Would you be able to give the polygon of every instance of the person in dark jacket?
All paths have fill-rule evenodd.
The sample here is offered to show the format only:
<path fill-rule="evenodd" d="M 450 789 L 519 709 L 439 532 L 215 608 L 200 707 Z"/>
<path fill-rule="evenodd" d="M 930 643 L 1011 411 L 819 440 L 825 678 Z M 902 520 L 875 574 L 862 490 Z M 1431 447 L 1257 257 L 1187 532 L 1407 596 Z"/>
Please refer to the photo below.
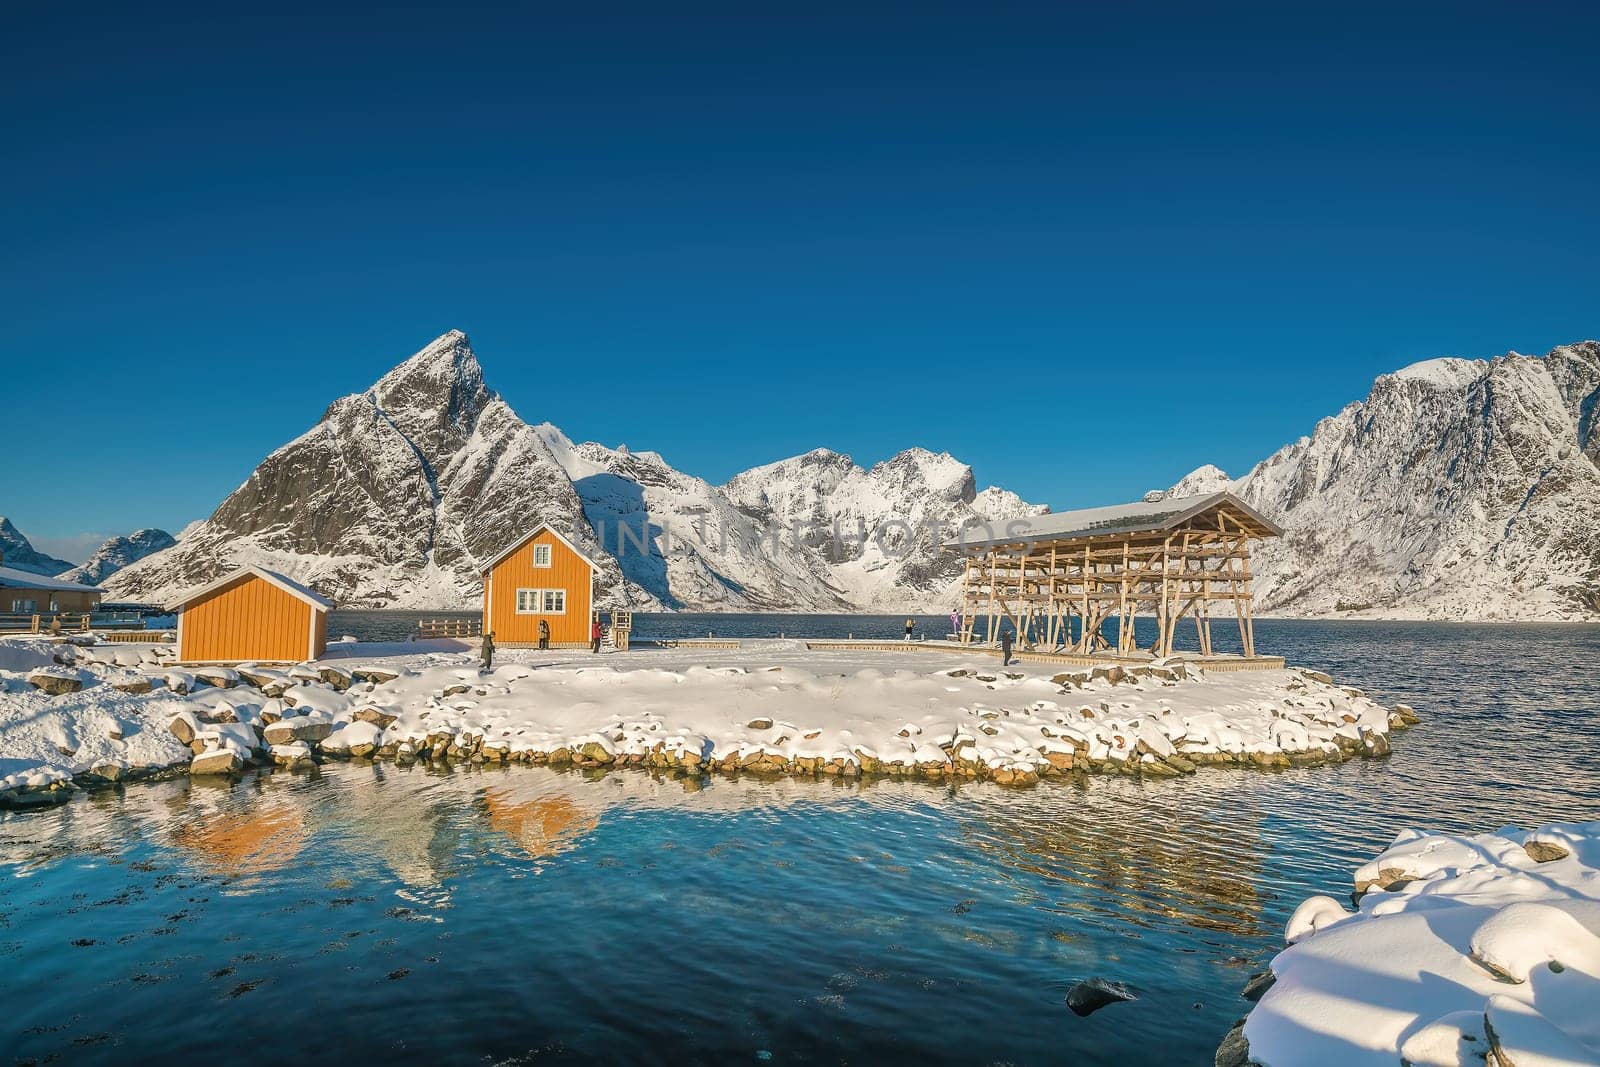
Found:
<path fill-rule="evenodd" d="M 550 628 L 547 620 L 540 619 L 538 626 L 538 646 L 540 650 L 547 650 L 549 646 L 550 632 Z"/>
<path fill-rule="evenodd" d="M 909 642 L 912 638 L 914 627 L 914 619 L 907 618 L 904 625 L 904 640 Z"/>
<path fill-rule="evenodd" d="M 481 648 L 482 670 L 487 671 L 492 670 L 492 663 L 495 652 L 494 632 L 486 632 L 483 637 Z"/>
<path fill-rule="evenodd" d="M 1000 645 L 1002 653 L 1002 666 L 1009 666 L 1011 661 L 1014 635 L 1010 629 L 1003 629 L 1000 635 Z"/>
<path fill-rule="evenodd" d="M 602 629 L 599 619 L 595 618 L 592 622 L 591 627 L 591 652 L 599 654 L 602 638 Z"/>

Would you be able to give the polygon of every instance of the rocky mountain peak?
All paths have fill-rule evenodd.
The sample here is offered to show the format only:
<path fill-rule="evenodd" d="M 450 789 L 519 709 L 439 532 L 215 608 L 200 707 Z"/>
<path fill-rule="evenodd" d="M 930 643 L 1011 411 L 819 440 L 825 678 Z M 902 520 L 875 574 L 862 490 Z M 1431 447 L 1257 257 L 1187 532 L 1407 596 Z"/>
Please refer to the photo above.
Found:
<path fill-rule="evenodd" d="M 106 540 L 83 565 L 60 574 L 62 579 L 88 585 L 97 585 L 132 563 L 177 544 L 176 539 L 165 531 L 151 527 Z"/>
<path fill-rule="evenodd" d="M 451 329 L 384 374 L 364 396 L 430 459 L 436 461 L 468 438 L 485 407 L 496 397 L 485 385 L 483 373 L 466 333 Z"/>
<path fill-rule="evenodd" d="M 58 559 L 37 551 L 26 537 L 5 517 L 0 517 L 0 558 L 0 566 L 47 576 L 54 576 L 73 566 L 70 562 Z"/>

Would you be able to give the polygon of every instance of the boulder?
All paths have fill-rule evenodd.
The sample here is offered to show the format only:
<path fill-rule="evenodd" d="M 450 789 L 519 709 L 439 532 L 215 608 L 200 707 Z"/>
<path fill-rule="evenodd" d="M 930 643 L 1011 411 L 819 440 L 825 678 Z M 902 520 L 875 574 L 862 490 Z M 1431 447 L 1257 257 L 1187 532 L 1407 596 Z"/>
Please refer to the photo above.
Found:
<path fill-rule="evenodd" d="M 179 742 L 188 746 L 194 742 L 198 726 L 197 722 L 190 713 L 184 712 L 173 717 L 169 722 L 169 730 Z"/>
<path fill-rule="evenodd" d="M 195 756 L 190 765 L 190 775 L 231 775 L 239 773 L 243 769 L 244 760 L 239 754 L 231 749 L 216 749 Z"/>
<path fill-rule="evenodd" d="M 298 741 L 303 742 L 320 741 L 328 737 L 332 730 L 332 724 L 324 721 L 310 721 L 303 717 L 280 719 L 266 726 L 263 734 L 267 744 L 274 746 L 291 744 Z"/>
<path fill-rule="evenodd" d="M 1067 1006 L 1078 1016 L 1087 1016 L 1109 1004 L 1137 1000 L 1137 996 L 1125 983 L 1099 978 L 1092 978 L 1077 983 L 1070 988 L 1066 996 Z"/>
<path fill-rule="evenodd" d="M 350 674 L 354 678 L 377 685 L 387 682 L 399 677 L 399 672 L 393 669 L 379 666 L 368 665 L 350 669 Z"/>
<path fill-rule="evenodd" d="M 1251 1062 L 1249 1044 L 1244 1035 L 1244 1020 L 1240 1019 L 1224 1038 L 1217 1051 L 1214 1060 L 1214 1067 L 1247 1067 Z"/>
<path fill-rule="evenodd" d="M 219 666 L 203 666 L 195 669 L 194 674 L 196 679 L 217 688 L 234 688 L 240 683 L 240 675 L 232 669 Z"/>
<path fill-rule="evenodd" d="M 768 718 L 757 718 L 749 721 L 746 725 L 746 729 L 761 731 L 767 730 L 772 728 L 774 724 L 772 720 Z"/>
<path fill-rule="evenodd" d="M 342 667 L 334 666 L 322 666 L 318 672 L 320 680 L 329 685 L 337 691 L 346 691 L 352 683 L 353 679 L 351 672 Z"/>
<path fill-rule="evenodd" d="M 113 678 L 108 682 L 112 689 L 137 696 L 151 692 L 153 688 L 153 682 L 148 676 L 129 674 Z"/>
<path fill-rule="evenodd" d="M 1566 858 L 1570 855 L 1570 850 L 1562 844 L 1541 840 L 1529 840 L 1524 843 L 1524 851 L 1536 862 L 1541 863 L 1550 862 Z"/>
<path fill-rule="evenodd" d="M 1323 672 L 1304 668 L 1300 668 L 1301 675 L 1314 681 L 1329 685 L 1333 684 L 1333 680 L 1331 676 Z"/>
<path fill-rule="evenodd" d="M 277 765 L 291 769 L 309 767 L 315 764 L 311 748 L 303 741 L 296 741 L 286 744 L 273 745 L 270 751 L 272 759 Z"/>
<path fill-rule="evenodd" d="M 386 728 L 396 722 L 398 717 L 373 706 L 367 706 L 356 711 L 352 717 L 356 721 L 361 721 L 371 723 L 381 728 Z"/>
<path fill-rule="evenodd" d="M 103 781 L 114 782 L 121 780 L 127 775 L 129 768 L 127 764 L 120 760 L 103 759 L 94 763 L 89 769 L 88 774 L 92 777 Z"/>
<path fill-rule="evenodd" d="M 27 678 L 28 682 L 36 688 L 52 696 L 58 696 L 78 692 L 83 688 L 83 678 L 76 671 L 56 668 L 45 668 L 31 672 Z"/>

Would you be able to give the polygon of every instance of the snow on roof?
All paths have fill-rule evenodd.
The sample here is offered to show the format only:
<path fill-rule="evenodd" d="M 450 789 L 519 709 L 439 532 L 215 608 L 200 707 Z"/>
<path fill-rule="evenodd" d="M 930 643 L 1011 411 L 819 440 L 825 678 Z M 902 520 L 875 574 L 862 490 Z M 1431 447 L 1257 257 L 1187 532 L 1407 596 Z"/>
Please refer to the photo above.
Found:
<path fill-rule="evenodd" d="M 1062 540 L 1111 534 L 1158 531 L 1178 526 L 1192 517 L 1224 503 L 1256 522 L 1274 536 L 1282 533 L 1279 528 L 1231 493 L 1220 492 L 1147 502 L 1143 501 L 1069 511 L 1011 520 L 999 528 L 969 525 L 964 528 L 963 535 L 945 543 L 946 547 L 965 548 L 1039 540 Z"/>
<path fill-rule="evenodd" d="M 548 531 L 588 565 L 592 570 L 597 569 L 595 562 L 579 549 L 567 538 L 547 522 L 541 522 L 525 535 L 519 538 L 490 560 L 480 565 L 480 573 L 485 574 L 491 570 L 542 531 Z"/>
<path fill-rule="evenodd" d="M 332 610 L 335 605 L 331 600 L 279 573 L 259 566 L 249 565 L 229 573 L 206 585 L 186 593 L 179 599 L 164 605 L 167 611 L 177 611 L 197 600 L 227 586 L 244 577 L 253 575 L 266 581 L 322 610 Z"/>
<path fill-rule="evenodd" d="M 0 587 L 44 590 L 49 591 L 104 592 L 99 587 L 91 586 L 41 575 L 32 572 L 0 566 Z"/>

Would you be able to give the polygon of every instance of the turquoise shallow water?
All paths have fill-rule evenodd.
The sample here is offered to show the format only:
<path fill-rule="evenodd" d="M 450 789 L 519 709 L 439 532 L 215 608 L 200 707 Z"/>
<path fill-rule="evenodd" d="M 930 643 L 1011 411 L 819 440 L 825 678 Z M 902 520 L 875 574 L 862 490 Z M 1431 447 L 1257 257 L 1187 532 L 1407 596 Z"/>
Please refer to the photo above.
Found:
<path fill-rule="evenodd" d="M 1391 760 L 1271 774 L 1235 769 L 1147 784 L 1107 778 L 1013 792 L 993 786 L 654 778 L 639 771 L 595 776 L 527 767 L 469 770 L 333 765 L 316 774 L 261 774 L 227 786 L 176 780 L 96 794 L 50 812 L 0 815 L 0 964 L 6 976 L 0 1062 L 127 1063 L 216 1055 L 237 1063 L 340 1063 L 386 1056 L 417 1062 L 840 1063 L 1204 1063 L 1244 1005 L 1237 990 L 1278 949 L 1283 920 L 1305 894 L 1349 891 L 1349 872 L 1405 825 L 1461 830 L 1600 816 L 1600 628 L 1261 622 L 1262 645 L 1419 708 L 1426 724 L 1400 737 Z M 1071 983 L 1096 974 L 1128 982 L 1141 998 L 1079 1019 L 1062 1002 Z"/>

